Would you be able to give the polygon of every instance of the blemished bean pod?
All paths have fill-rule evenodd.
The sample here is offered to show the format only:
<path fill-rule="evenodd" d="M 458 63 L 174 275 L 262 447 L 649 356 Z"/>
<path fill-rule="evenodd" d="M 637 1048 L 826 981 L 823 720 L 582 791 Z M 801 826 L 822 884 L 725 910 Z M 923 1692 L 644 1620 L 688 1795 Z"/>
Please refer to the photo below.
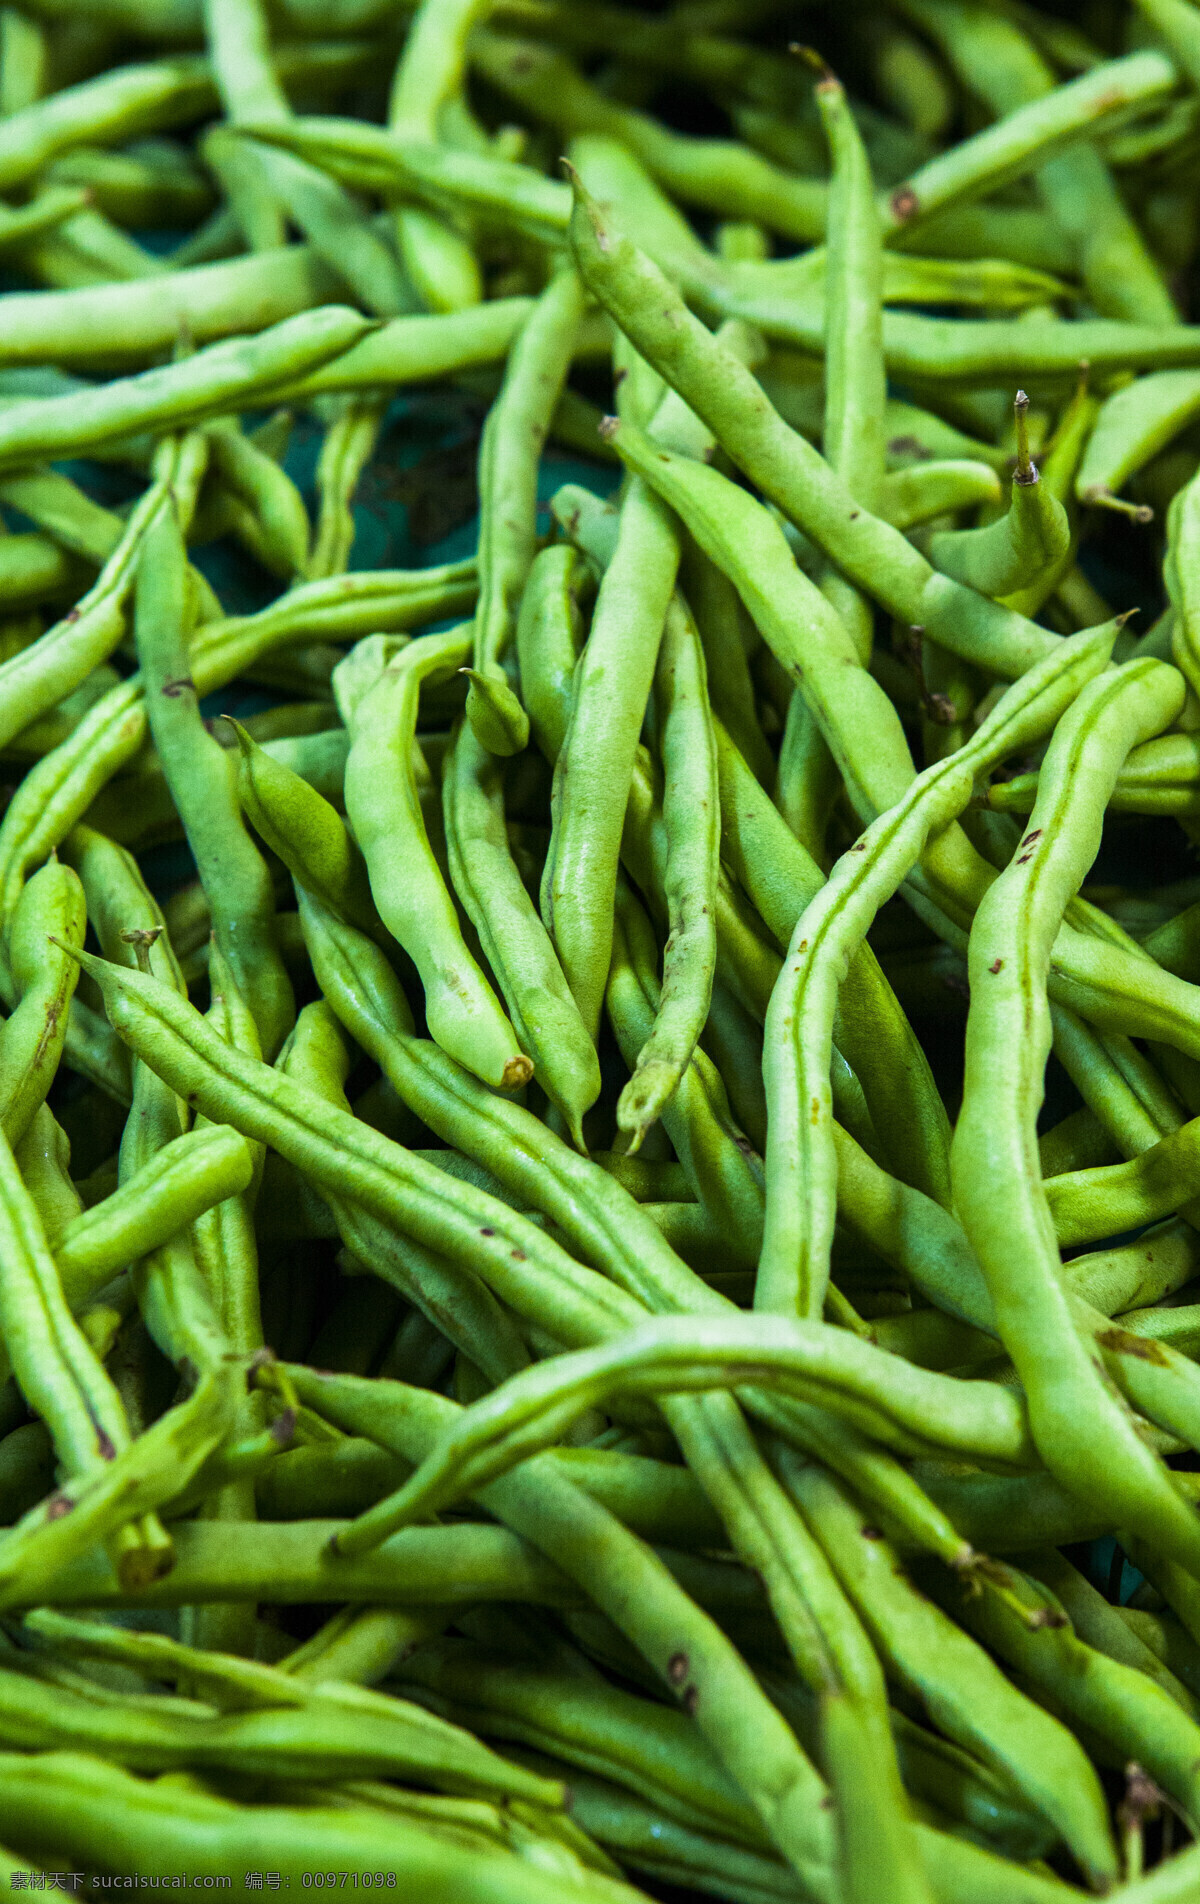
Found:
<path fill-rule="evenodd" d="M 1142 1670 L 1108 1657 L 1082 1640 L 1051 1590 L 1015 1573 L 1008 1584 L 1039 1624 L 1020 1619 L 998 1596 L 981 1596 L 979 1607 L 961 1606 L 963 1622 L 1020 1673 L 1023 1681 L 1047 1708 L 1081 1724 L 1104 1742 L 1107 1757 L 1124 1767 L 1131 1759 L 1142 1765 L 1189 1817 L 1197 1807 L 1195 1722 L 1162 1687 L 1153 1684 Z"/>
<path fill-rule="evenodd" d="M 808 1316 L 819 1315 L 826 1287 L 836 1199 L 836 1171 L 829 1129 L 831 1114 L 828 1070 L 837 984 L 879 905 L 915 865 L 931 834 L 945 827 L 970 797 L 977 770 L 1050 727 L 1086 683 L 1106 666 L 1116 631 L 1112 626 L 1076 640 L 1030 671 L 1005 694 L 969 744 L 916 779 L 904 799 L 867 829 L 800 917 L 767 1017 L 764 1073 L 770 1115 L 767 1164 L 767 1224 L 755 1306 Z"/>
<path fill-rule="evenodd" d="M 942 1730 L 1009 1775 L 1024 1797 L 1055 1823 L 1095 1887 L 1112 1883 L 1116 1873 L 1115 1849 L 1098 1776 L 1065 1726 L 1037 1710 L 1029 1699 L 1006 1681 L 992 1660 L 914 1587 L 879 1529 L 864 1523 L 861 1510 L 837 1483 L 814 1466 L 795 1465 L 788 1471 L 789 1486 L 846 1589 L 899 1680 L 919 1694 Z M 917 1636 L 925 1623 L 924 1644 Z"/>
<path fill-rule="evenodd" d="M 966 1094 L 951 1157 L 958 1206 L 992 1293 L 999 1331 L 1027 1386 L 1035 1436 L 1051 1473 L 1071 1472 L 1071 1487 L 1097 1501 L 1139 1470 L 1138 1503 L 1113 1515 L 1144 1527 L 1177 1552 L 1191 1551 L 1196 1526 L 1166 1476 L 1097 1379 L 1095 1367 L 1068 1315 L 1056 1326 L 1047 1318 L 1065 1302 L 1037 1179 L 1021 1160 L 1034 1140 L 1033 1123 L 1042 1083 L 1038 1053 L 1049 1049 L 1049 1029 L 1044 987 L 1051 935 L 1093 854 L 1108 785 L 1130 746 L 1156 732 L 1179 711 L 1178 676 L 1159 674 L 1162 664 L 1147 662 L 1140 680 L 1127 670 L 1089 685 L 1059 725 L 1042 771 L 1046 782 L 1018 855 L 980 904 L 970 941 L 972 1004 L 968 1018 Z M 1018 1020 L 1021 1028 L 1007 1049 L 1003 1025 Z M 1044 1360 L 1049 1328 L 1057 1345 L 1052 1366 Z M 997 1050 L 1008 1074 L 998 1089 Z M 968 1168 L 968 1159 L 987 1157 L 981 1172 Z M 1098 1458 L 1111 1436 L 1113 1457 Z"/>

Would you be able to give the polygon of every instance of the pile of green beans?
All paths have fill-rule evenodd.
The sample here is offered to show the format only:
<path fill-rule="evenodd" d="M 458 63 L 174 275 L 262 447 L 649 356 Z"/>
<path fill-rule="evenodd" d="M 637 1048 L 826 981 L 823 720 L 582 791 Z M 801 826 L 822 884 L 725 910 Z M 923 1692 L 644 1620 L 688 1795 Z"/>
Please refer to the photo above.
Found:
<path fill-rule="evenodd" d="M 1200 1900 L 1200 445 L 1200 8 L 1186 0 L 215 0 L 10 0 L 0 14 L 0 1887 L 406 1888 L 422 1904 L 1066 1904 L 1092 1894 L 1167 1904 Z M 403 566 L 370 567 L 380 499 L 404 494 Z"/>

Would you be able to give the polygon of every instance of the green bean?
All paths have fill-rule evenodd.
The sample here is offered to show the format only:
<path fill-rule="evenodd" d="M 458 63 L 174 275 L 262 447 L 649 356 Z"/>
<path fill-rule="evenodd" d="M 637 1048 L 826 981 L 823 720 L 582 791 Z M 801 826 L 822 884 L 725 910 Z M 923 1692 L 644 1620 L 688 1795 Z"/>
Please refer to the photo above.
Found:
<path fill-rule="evenodd" d="M 54 326 L 59 362 L 140 364 L 173 345 L 183 325 L 198 343 L 265 327 L 293 315 L 334 294 L 338 283 L 307 247 L 294 246 L 258 257 L 240 258 L 164 273 L 152 282 L 93 285 L 87 288 L 13 293 L 2 357 L 9 364 L 35 364 L 42 361 L 47 324 Z"/>
<path fill-rule="evenodd" d="M 543 880 L 542 910 L 584 1023 L 593 1039 L 597 1036 L 611 941 L 612 899 L 634 755 L 679 562 L 679 540 L 666 507 L 643 485 L 636 485 L 625 499 L 613 559 L 604 573 L 572 697 L 571 711 L 557 766 L 560 802 Z"/>
<path fill-rule="evenodd" d="M 415 196 L 437 210 L 448 201 L 454 208 L 529 236 L 543 244 L 560 244 L 569 214 L 569 201 L 561 184 L 495 157 L 398 137 L 358 120 L 302 115 L 285 126 L 256 123 L 251 130 L 264 144 L 282 146 L 312 160 L 352 187 L 398 197 Z"/>
<path fill-rule="evenodd" d="M 729 1305 L 686 1270 L 631 1199 L 519 1108 L 483 1090 L 464 1072 L 453 1069 L 432 1044 L 398 1036 L 393 1028 L 404 1023 L 404 996 L 370 944 L 304 900 L 306 938 L 324 991 L 359 1043 L 375 1057 L 404 1097 L 420 1107 L 422 1118 L 446 1140 L 477 1156 L 482 1150 L 508 1189 L 556 1220 L 584 1258 L 598 1262 L 628 1290 L 654 1308 L 725 1312 Z M 749 1402 L 781 1432 L 801 1437 L 800 1445 L 849 1474 L 873 1501 L 878 1498 L 922 1541 L 956 1565 L 964 1559 L 962 1544 L 944 1519 L 929 1515 L 928 1506 L 891 1457 L 871 1455 L 866 1443 L 811 1410 L 746 1391 Z M 552 1334 L 580 1345 L 601 1340 L 637 1312 L 626 1296 L 576 1264 L 564 1279 L 561 1269 L 553 1299 Z M 509 1257 L 479 1263 L 480 1271 L 519 1313 L 532 1301 L 532 1315 L 545 1315 L 545 1286 L 535 1290 Z M 584 1280 L 589 1296 L 580 1301 Z"/>
<path fill-rule="evenodd" d="M 577 274 L 569 268 L 554 277 L 514 341 L 500 393 L 489 414 L 480 445 L 479 480 L 481 519 L 480 554 L 480 599 L 475 618 L 467 715 L 479 739 L 493 752 L 505 755 L 521 751 L 528 741 L 528 719 L 514 695 L 501 661 L 512 642 L 520 596 L 535 552 L 536 478 L 541 446 L 570 363 L 571 351 L 583 309 L 583 293 Z"/>
<path fill-rule="evenodd" d="M 16 1149 L 45 1098 L 61 1058 L 68 1031 L 68 1015 L 77 980 L 71 973 L 72 960 L 47 955 L 46 938 L 57 933 L 81 947 L 86 926 L 83 892 L 73 871 L 52 862 L 35 875 L 26 888 L 14 917 L 8 951 L 15 1008 L 0 1030 L 0 1122 L 9 1145 Z"/>
<path fill-rule="evenodd" d="M 469 631 L 454 630 L 413 643 L 389 661 L 385 649 L 366 645 L 339 666 L 336 684 L 352 735 L 345 782 L 347 812 L 366 861 L 373 896 L 383 922 L 415 960 L 425 988 L 427 1017 L 434 1036 L 490 1083 L 510 1089 L 528 1080 L 534 1068 L 463 940 L 452 903 L 430 848 L 411 763 L 421 682 L 462 668 L 470 652 Z M 397 849 L 407 839 L 408 855 Z"/>
<path fill-rule="evenodd" d="M 1077 1635 L 1090 1646 L 1152 1678 L 1193 1719 L 1196 1713 L 1195 1698 L 1153 1649 L 1124 1619 L 1124 1611 L 1111 1604 L 1064 1556 L 1052 1551 L 1036 1554 L 1025 1562 L 1025 1571 L 1049 1589 L 1068 1616 Z"/>
<path fill-rule="evenodd" d="M 1105 676 L 1086 688 L 1060 724 L 1047 757 L 1046 786 L 1019 856 L 984 897 L 971 936 L 972 1009 L 968 1016 L 966 1095 L 950 1159 L 959 1208 L 988 1280 L 1004 1345 L 1013 1353 L 1030 1397 L 1033 1428 L 1050 1473 L 1062 1473 L 1069 1460 L 1072 1489 L 1097 1504 L 1136 1467 L 1145 1477 L 1137 1486 L 1138 1506 L 1119 1508 L 1118 1517 L 1155 1525 L 1156 1537 L 1189 1548 L 1195 1530 L 1151 1456 L 1096 1381 L 1094 1367 L 1067 1313 L 1035 1181 L 1016 1160 L 1033 1145 L 1033 1119 L 1049 1032 L 1042 977 L 1049 941 L 1099 833 L 1095 794 L 1106 797 L 1107 781 L 1134 740 L 1148 737 L 1178 703 L 1175 679 L 1153 674 L 1162 664 L 1148 662 L 1139 684 L 1123 669 L 1111 688 Z M 997 1092 L 996 1039 L 1015 1008 L 1023 1028 L 1013 1045 L 1003 1044 L 1008 1088 Z M 985 1179 L 966 1170 L 982 1141 L 991 1160 Z M 1098 1448 L 1110 1438 L 1126 1452 L 1097 1463 Z M 1043 1360 L 1050 1327 L 1056 1343 L 1053 1369 Z M 1092 760 L 1089 779 L 1076 766 L 1082 750 Z"/>
<path fill-rule="evenodd" d="M 0 107 L 5 117 L 40 98 L 47 89 L 49 58 L 48 38 L 41 23 L 7 7 L 0 19 Z"/>
<path fill-rule="evenodd" d="M 1062 504 L 1049 492 L 1029 454 L 1026 420 L 1029 399 L 1019 391 L 1015 402 L 1018 448 L 1009 508 L 1005 515 L 984 529 L 939 532 L 930 539 L 930 557 L 941 570 L 986 595 L 1000 597 L 1036 587 L 1041 577 L 1059 566 L 1070 542 L 1070 527 Z"/>
<path fill-rule="evenodd" d="M 288 580 L 306 577 L 308 571 L 309 523 L 303 500 L 292 481 L 270 456 L 257 449 L 230 420 L 208 424 L 205 435 L 209 448 L 211 469 L 230 493 L 250 509 L 261 533 L 264 563 Z"/>
<path fill-rule="evenodd" d="M 282 859 L 295 878 L 330 905 L 369 930 L 374 924 L 374 907 L 365 863 L 343 821 L 327 800 L 283 762 L 258 745 L 246 728 L 229 716 L 240 751 L 238 786 L 242 807 L 265 844 Z"/>
<path fill-rule="evenodd" d="M 659 1560 L 578 1491 L 563 1482 L 541 1459 L 489 1489 L 487 1497 L 508 1524 L 525 1530 L 545 1550 L 587 1583 L 591 1599 L 608 1611 L 684 1707 L 724 1768 L 748 1798 L 781 1851 L 803 1877 L 822 1885 L 833 1849 L 819 1805 L 821 1782 L 778 1713 L 765 1700 L 748 1669 L 711 1622 L 674 1589 Z M 298 1371 L 301 1388 L 348 1426 L 362 1420 L 364 1410 L 390 1445 L 413 1455 L 426 1447 L 454 1406 L 424 1391 L 392 1389 L 386 1419 L 375 1401 L 376 1387 L 344 1378 L 325 1379 Z M 745 1717 L 754 1712 L 754 1745 L 745 1732 Z M 756 1772 L 750 1763 L 755 1750 L 762 1755 Z"/>
<path fill-rule="evenodd" d="M 617 1127 L 629 1134 L 632 1153 L 678 1087 L 708 1015 L 716 956 L 715 916 L 719 850 L 720 805 L 717 790 L 716 750 L 708 704 L 704 660 L 695 625 L 678 595 L 668 607 L 657 666 L 655 692 L 664 775 L 663 822 L 668 844 L 664 883 L 670 932 L 664 953 L 662 987 L 650 1036 L 638 1053 L 635 1068 L 617 1103 Z"/>
<path fill-rule="evenodd" d="M 791 238 L 810 240 L 820 235 L 824 221 L 824 191 L 774 166 L 746 148 L 726 141 L 703 140 L 667 130 L 640 114 L 604 98 L 563 56 L 532 42 L 498 38 L 485 32 L 476 35 L 471 50 L 473 62 L 490 80 L 537 117 L 546 119 L 560 132 L 606 134 L 624 142 L 660 180 L 682 198 L 725 216 L 752 219 Z"/>
<path fill-rule="evenodd" d="M 332 305 L 282 321 L 258 337 L 214 344 L 174 364 L 97 387 L 87 400 L 73 397 L 33 399 L 6 407 L 0 415 L 0 458 L 10 469 L 35 461 L 76 454 L 100 443 L 150 427 L 162 428 L 187 423 L 244 404 L 347 350 L 368 329 L 365 319 L 343 307 Z"/>
<path fill-rule="evenodd" d="M 869 1397 L 879 1436 L 892 1435 L 903 1453 L 905 1435 L 942 1445 L 997 1462 L 1019 1465 L 1030 1462 L 1032 1449 L 1020 1404 L 1005 1390 L 908 1371 L 904 1378 L 870 1347 L 842 1331 L 830 1332 L 819 1325 L 734 1316 L 727 1318 L 661 1318 L 601 1348 L 558 1357 L 550 1368 L 539 1364 L 475 1404 L 405 1486 L 338 1537 L 340 1552 L 364 1552 L 390 1533 L 505 1472 L 524 1457 L 551 1444 L 583 1409 L 602 1400 L 611 1389 L 707 1388 L 747 1379 L 793 1392 L 857 1419 L 861 1398 Z M 943 1383 L 944 1400 L 935 1404 L 933 1383 Z"/>
<path fill-rule="evenodd" d="M 119 516 L 97 504 L 66 475 L 44 466 L 14 473 L 0 480 L 0 496 L 48 532 L 60 545 L 100 567 L 112 556 L 120 541 L 124 527 Z"/>
<path fill-rule="evenodd" d="M 213 195 L 204 174 L 181 145 L 168 139 L 147 138 L 126 152 L 76 146 L 46 167 L 46 175 L 57 184 L 86 190 L 92 202 L 116 223 L 130 229 L 195 225 L 212 211 Z"/>
<path fill-rule="evenodd" d="M 172 511 L 162 513 L 148 532 L 148 556 L 137 583 L 136 638 L 147 689 L 147 718 L 208 896 L 218 944 L 239 988 L 251 1003 L 265 1047 L 272 1055 L 284 1038 L 293 1013 L 291 988 L 275 945 L 273 899 L 267 870 L 242 825 L 222 748 L 203 730 L 190 669 L 181 587 L 185 575 L 183 538 Z"/>
<path fill-rule="evenodd" d="M 126 1695 L 108 1695 L 82 1676 L 42 1661 L 36 1654 L 18 1669 L 0 1673 L 0 1728 L 11 1745 L 54 1751 L 68 1741 L 135 1770 L 160 1771 L 189 1765 L 219 1767 L 246 1775 L 335 1777 L 415 1776 L 439 1789 L 554 1804 L 561 1788 L 497 1757 L 477 1741 L 409 1703 L 356 1689 L 304 1692 L 296 1682 L 271 1674 L 273 1698 L 254 1701 L 265 1709 L 210 1714 L 182 1702 L 155 1702 L 159 1712 L 139 1711 Z M 220 1656 L 200 1653 L 197 1661 L 209 1689 L 218 1677 Z M 195 1649 L 179 1646 L 170 1664 L 184 1667 Z M 135 1649 L 124 1647 L 125 1664 Z"/>
<path fill-rule="evenodd" d="M 685 1715 L 601 1682 L 508 1661 L 466 1641 L 444 1640 L 421 1648 L 402 1665 L 403 1682 L 437 1696 L 494 1737 L 516 1740 L 616 1780 L 636 1790 L 648 1790 L 668 1816 L 702 1827 L 727 1840 L 761 1846 L 762 1834 L 737 1792 L 722 1775 Z"/>
<path fill-rule="evenodd" d="M 0 245 L 5 246 L 25 246 L 29 240 L 65 226 L 90 203 L 90 194 L 81 188 L 70 185 L 48 185 L 34 195 L 28 206 L 18 209 L 4 207 L 4 218 L 0 223 Z"/>
<path fill-rule="evenodd" d="M 188 120 L 212 100 L 212 83 L 204 60 L 186 55 L 160 61 L 115 68 L 99 77 L 30 103 L 5 119 L 0 139 L 0 182 L 5 188 L 22 183 L 58 154 L 77 144 L 125 138 Z"/>
<path fill-rule="evenodd" d="M 1149 315 L 1156 324 L 1169 325 L 1177 322 L 1176 308 L 1098 152 L 1084 148 L 1053 156 L 1038 169 L 1037 186 L 1044 205 L 1076 250 L 1080 272 L 1094 307 L 1109 316 L 1139 323 Z M 1043 101 L 1055 86 L 1052 71 L 1018 26 L 975 1 L 947 6 L 946 0 L 904 0 L 904 12 L 931 38 L 960 78 L 996 112 L 1005 113 Z"/>
<path fill-rule="evenodd" d="M 1200 1175 L 1192 1163 L 1193 1127 L 1191 1121 L 1127 1163 L 1062 1174 L 1047 1185 L 1047 1199 L 1060 1247 L 1071 1246 L 1113 1235 L 1157 1221 L 1183 1207 L 1200 1189 Z"/>
<path fill-rule="evenodd" d="M 1200 811 L 1200 754 L 1194 734 L 1168 734 L 1132 750 L 1117 780 L 1110 803 L 1110 811 L 1193 817 Z M 1037 774 L 1025 774 L 988 788 L 988 803 L 999 811 L 1029 813 L 1036 797 Z"/>
<path fill-rule="evenodd" d="M 519 1904 L 551 1904 L 562 1894 L 559 1874 L 534 1870 L 525 1859 L 481 1855 L 396 1816 L 282 1805 L 244 1808 L 210 1796 L 137 1780 L 80 1754 L 57 1752 L 42 1756 L 4 1755 L 2 1774 L 23 1814 L 22 1843 L 32 1848 L 40 1842 L 67 1847 L 72 1858 L 99 1868 L 150 1876 L 160 1870 L 165 1845 L 174 1866 L 198 1884 L 260 1857 L 289 1882 L 331 1863 L 350 1872 L 371 1874 L 386 1868 L 436 1904 Z M 581 1870 L 575 1884 L 581 1896 L 632 1904 L 636 1893 L 611 1879 L 593 1880 Z"/>
<path fill-rule="evenodd" d="M 758 722 L 743 635 L 743 610 L 730 580 L 692 543 L 684 549 L 681 567 L 682 592 L 695 618 L 704 652 L 710 701 L 715 717 L 721 722 L 762 785 L 770 786 L 775 776 L 775 762 Z"/>
<path fill-rule="evenodd" d="M 362 1208 L 339 1197 L 329 1197 L 338 1231 L 354 1256 L 413 1303 L 491 1378 L 500 1380 L 527 1362 L 526 1351 L 509 1317 L 470 1270 L 387 1229 Z M 350 1111 L 343 1089 L 348 1062 L 338 1026 L 324 1002 L 304 1008 L 283 1059 L 282 1070 L 346 1114 Z"/>
<path fill-rule="evenodd" d="M 125 634 L 125 609 L 135 581 L 144 540 L 165 504 L 175 470 L 170 455 L 165 470 L 144 493 L 93 586 L 63 620 L 29 648 L 0 663 L 0 747 L 45 713 L 112 653 Z"/>
<path fill-rule="evenodd" d="M 752 1265 L 761 1235 L 763 1201 L 761 1170 L 746 1153 L 746 1141 L 735 1127 L 723 1086 L 705 1053 L 694 1050 L 661 1117 L 695 1195 L 736 1262 Z M 608 1011 L 622 1054 L 631 1070 L 654 1035 L 659 998 L 654 935 L 647 918 L 623 880 L 618 885 L 613 954 L 606 997 Z"/>
<path fill-rule="evenodd" d="M 245 1140 L 225 1126 L 216 1125 L 183 1134 L 164 1145 L 111 1195 L 70 1222 L 53 1238 L 53 1250 L 69 1305 L 77 1309 L 133 1259 L 194 1222 L 206 1209 L 249 1188 L 254 1161 Z"/>
<path fill-rule="evenodd" d="M 450 4 L 432 4 L 418 5 L 392 85 L 388 113 L 389 130 L 400 136 L 433 144 L 439 140 L 439 120 L 449 104 L 463 96 L 468 36 L 490 11 L 489 0 L 450 0 Z M 399 254 L 422 302 L 433 311 L 456 310 L 480 303 L 484 295 L 481 272 L 469 239 L 447 219 L 415 207 L 401 207 L 396 214 L 396 232 Z"/>
<path fill-rule="evenodd" d="M 1180 1711 L 1168 1692 L 1151 1682 L 1137 1669 L 1107 1657 L 1082 1642 L 1051 1591 L 1017 1574 L 1012 1578 L 1019 1598 L 1042 1622 L 1035 1628 L 1018 1618 L 1006 1605 L 990 1595 L 974 1606 L 958 1602 L 954 1609 L 973 1632 L 1001 1654 L 1048 1709 L 1068 1715 L 1072 1723 L 1102 1741 L 1108 1755 L 1123 1767 L 1132 1759 L 1145 1764 L 1153 1777 L 1189 1815 L 1196 1808 L 1194 1720 Z M 934 1597 L 945 1602 L 946 1597 L 933 1582 Z"/>
<path fill-rule="evenodd" d="M 216 1039 L 193 1009 L 148 975 L 121 971 L 87 954 L 78 954 L 100 981 L 119 1031 L 137 1042 L 140 1056 L 151 1056 L 170 1085 L 215 1121 L 225 1121 L 299 1165 L 314 1182 L 348 1196 L 422 1245 L 482 1272 L 494 1255 L 498 1268 L 508 1266 L 514 1249 L 520 1260 L 569 1270 L 570 1259 L 532 1224 L 489 1197 L 437 1171 L 292 1080 L 255 1063 Z"/>
<path fill-rule="evenodd" d="M 1102 405 L 1077 476 L 1075 488 L 1079 501 L 1106 504 L 1118 494 L 1130 477 L 1136 474 L 1189 425 L 1200 406 L 1200 378 L 1194 370 L 1170 370 L 1153 373 L 1115 390 Z"/>
<path fill-rule="evenodd" d="M 443 808 L 449 864 L 455 892 L 470 917 L 512 1017 L 522 1049 L 530 1053 L 539 1082 L 565 1118 L 577 1148 L 584 1149 L 582 1118 L 601 1092 L 598 1059 L 547 934 L 516 871 L 505 832 L 502 775 L 496 759 L 480 741 L 470 723 L 469 715 L 458 727 L 443 773 Z"/>
<path fill-rule="evenodd" d="M 948 1123 L 925 1057 L 866 947 L 859 947 L 841 988 L 834 1040 L 860 1078 L 883 1155 L 896 1172 L 943 1202 L 948 1200 Z M 798 918 L 821 885 L 820 869 L 781 823 L 775 809 L 754 785 L 741 758 L 718 723 L 716 730 L 722 818 L 722 846 L 726 861 L 756 905 L 781 951 L 786 949 Z"/>
<path fill-rule="evenodd" d="M 755 1303 L 759 1307 L 810 1316 L 819 1315 L 828 1275 L 828 1253 L 834 1222 L 836 1171 L 828 1134 L 831 1115 L 828 1068 L 837 980 L 880 902 L 903 878 L 932 832 L 941 829 L 969 797 L 976 763 L 1008 753 L 1025 731 L 1044 733 L 1089 679 L 1106 664 L 1115 630 L 1078 637 L 1073 662 L 1066 649 L 1031 670 L 1005 695 L 969 745 L 919 776 L 902 802 L 865 833 L 804 911 L 795 928 L 783 979 L 776 988 L 767 1018 L 765 1076 L 770 1114 L 767 1165 L 767 1224 Z"/>
<path fill-rule="evenodd" d="M 342 573 L 347 569 L 356 530 L 351 505 L 355 488 L 375 449 L 386 406 L 383 397 L 369 394 L 343 397 L 325 435 L 317 467 L 318 518 L 308 573 L 314 580 Z"/>
<path fill-rule="evenodd" d="M 794 1495 L 896 1676 L 922 1698 L 939 1728 L 1006 1774 L 1026 1800 L 1054 1822 L 1094 1884 L 1110 1883 L 1116 1866 L 1110 1831 L 1097 1777 L 1070 1733 L 1008 1684 L 988 1656 L 916 1590 L 878 1529 L 864 1526 L 860 1510 L 835 1482 L 811 1466 L 796 1469 L 789 1479 Z"/>
<path fill-rule="evenodd" d="M 997 122 L 935 158 L 890 193 L 883 212 L 892 230 L 907 230 L 950 205 L 991 192 L 1059 154 L 1077 141 L 1090 141 L 1102 129 L 1112 129 L 1173 89 L 1177 78 L 1173 67 L 1160 53 L 1144 52 L 1120 61 L 1104 62 L 1083 76 L 1009 109 Z"/>

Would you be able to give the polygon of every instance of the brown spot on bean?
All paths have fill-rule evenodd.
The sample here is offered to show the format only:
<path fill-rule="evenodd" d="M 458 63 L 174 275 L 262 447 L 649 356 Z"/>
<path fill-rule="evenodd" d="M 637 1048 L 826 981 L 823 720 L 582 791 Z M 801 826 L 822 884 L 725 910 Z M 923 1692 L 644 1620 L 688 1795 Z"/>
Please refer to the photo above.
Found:
<path fill-rule="evenodd" d="M 819 1121 L 820 1113 L 820 1100 L 815 1095 L 811 1101 L 811 1120 L 814 1125 Z"/>
<path fill-rule="evenodd" d="M 166 698 L 177 698 L 188 690 L 195 692 L 194 680 L 189 676 L 184 676 L 164 682 L 161 692 Z"/>
<path fill-rule="evenodd" d="M 698 1690 L 694 1684 L 686 1687 L 681 1696 L 681 1703 L 684 1710 L 689 1716 L 694 1716 L 698 1703 Z"/>
<path fill-rule="evenodd" d="M 686 1680 L 689 1670 L 689 1659 L 686 1652 L 680 1651 L 673 1655 L 668 1662 L 668 1676 L 670 1683 L 674 1686 L 678 1686 Z"/>
<path fill-rule="evenodd" d="M 1043 829 L 1039 828 L 1034 830 L 1027 834 L 1020 844 L 1023 848 L 1032 845 L 1036 840 L 1042 836 Z"/>
<path fill-rule="evenodd" d="M 518 1248 L 513 1248 L 510 1253 L 512 1259 L 520 1261 L 528 1260 L 526 1252 Z"/>
<path fill-rule="evenodd" d="M 479 1232 L 482 1236 L 490 1238 L 495 1236 L 496 1233 L 493 1227 L 482 1227 Z"/>
<path fill-rule="evenodd" d="M 1004 962 L 1001 958 L 998 958 L 989 966 L 988 971 L 994 975 L 997 974 L 1002 970 Z"/>
<path fill-rule="evenodd" d="M 919 207 L 918 195 L 909 184 L 898 186 L 891 196 L 890 205 L 893 215 L 901 222 L 907 222 L 914 216 Z"/>
<path fill-rule="evenodd" d="M 97 1448 L 101 1458 L 106 1461 L 114 1460 L 116 1453 L 116 1448 L 111 1438 L 103 1428 L 99 1428 L 97 1432 Z"/>
<path fill-rule="evenodd" d="M 68 1515 L 73 1509 L 74 1504 L 71 1499 L 64 1494 L 60 1493 L 53 1496 L 48 1500 L 46 1508 L 46 1516 L 48 1520 L 55 1521 Z"/>
<path fill-rule="evenodd" d="M 1158 1366 L 1168 1366 L 1168 1357 L 1152 1338 L 1145 1338 L 1114 1326 L 1098 1334 L 1096 1341 L 1101 1348 Z"/>
<path fill-rule="evenodd" d="M 868 1524 L 862 1526 L 860 1530 L 862 1537 L 870 1541 L 878 1541 L 883 1539 L 883 1534 L 881 1530 L 873 1525 Z"/>
<path fill-rule="evenodd" d="M 896 457 L 908 456 L 921 461 L 932 460 L 933 452 L 924 445 L 914 436 L 902 436 L 890 440 L 887 446 L 889 453 Z"/>

